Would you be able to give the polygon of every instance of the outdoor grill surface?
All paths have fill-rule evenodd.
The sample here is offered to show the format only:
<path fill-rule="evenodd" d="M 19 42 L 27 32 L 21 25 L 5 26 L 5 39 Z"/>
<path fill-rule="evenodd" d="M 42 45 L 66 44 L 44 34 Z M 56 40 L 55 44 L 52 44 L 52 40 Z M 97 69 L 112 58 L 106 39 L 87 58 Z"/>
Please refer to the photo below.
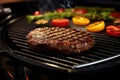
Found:
<path fill-rule="evenodd" d="M 8 25 L 3 28 L 2 33 L 2 37 L 6 45 L 4 45 L 4 51 L 10 53 L 8 54 L 22 61 L 36 66 L 39 67 L 55 70 L 61 71 L 65 72 L 64 71 L 69 73 L 79 71 L 81 68 L 97 64 L 114 59 L 114 58 L 118 58 L 120 55 L 120 49 L 119 44 L 120 46 L 119 38 L 117 38 L 109 37 L 104 31 L 100 33 L 89 33 L 94 36 L 95 42 L 95 44 L 93 48 L 87 51 L 80 53 L 82 54 L 78 54 L 68 55 L 55 53 L 49 52 L 38 52 L 34 51 L 29 48 L 27 43 L 26 40 L 26 35 L 27 35 L 29 31 L 33 30 L 35 27 L 35 25 L 33 24 L 28 23 L 28 22 L 24 16 L 22 17 L 21 17 L 10 20 Z M 74 26 L 72 26 L 72 28 L 77 28 Z M 84 28 L 83 29 L 84 31 Z"/>

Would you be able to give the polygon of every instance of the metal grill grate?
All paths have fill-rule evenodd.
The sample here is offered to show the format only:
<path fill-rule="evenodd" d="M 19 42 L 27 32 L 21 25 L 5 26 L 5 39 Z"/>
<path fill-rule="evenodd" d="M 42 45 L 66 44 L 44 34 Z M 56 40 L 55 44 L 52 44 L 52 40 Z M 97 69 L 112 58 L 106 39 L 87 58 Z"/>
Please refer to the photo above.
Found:
<path fill-rule="evenodd" d="M 59 69 L 66 70 L 68 71 L 69 70 L 78 68 L 89 65 L 95 64 L 107 60 L 111 59 L 115 57 L 118 57 L 120 53 L 120 46 L 119 48 L 120 42 L 118 38 L 112 38 L 107 36 L 104 32 L 102 33 L 90 33 L 94 36 L 95 40 L 95 46 L 90 50 L 82 53 L 78 55 L 76 54 L 72 55 L 68 55 L 46 52 L 37 52 L 30 50 L 26 42 L 26 37 L 25 37 L 30 30 L 34 29 L 34 25 L 28 23 L 25 18 L 21 18 L 21 19 L 17 21 L 13 24 L 9 25 L 10 26 L 8 30 L 8 35 L 12 42 L 16 44 L 16 46 L 14 47 L 12 47 L 13 53 L 22 58 L 35 63 L 37 64 L 46 66 Z M 14 48 L 17 47 L 19 48 Z"/>

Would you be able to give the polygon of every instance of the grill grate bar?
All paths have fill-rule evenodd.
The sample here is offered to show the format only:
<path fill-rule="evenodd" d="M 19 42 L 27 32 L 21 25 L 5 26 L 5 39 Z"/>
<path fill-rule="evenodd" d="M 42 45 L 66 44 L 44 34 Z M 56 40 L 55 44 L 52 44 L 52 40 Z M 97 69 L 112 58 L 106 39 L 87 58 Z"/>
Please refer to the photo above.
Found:
<path fill-rule="evenodd" d="M 40 54 L 39 52 L 39 54 L 29 50 L 24 49 L 20 50 L 22 51 L 36 55 L 35 54 L 37 55 L 35 56 L 39 56 L 50 59 L 50 60 L 54 60 L 59 62 L 66 63 L 70 65 L 75 65 L 81 63 L 83 62 L 79 62 L 79 63 L 69 60 L 66 56 L 66 58 L 64 58 L 53 56 L 46 56 L 42 54 L 45 54 L 41 52 Z"/>
<path fill-rule="evenodd" d="M 120 47 L 115 45 L 118 45 L 116 44 L 105 44 L 105 42 L 103 43 L 99 42 L 95 45 L 98 45 L 96 46 L 104 49 L 108 49 L 107 48 L 110 50 L 111 49 L 118 49 L 119 51 Z M 108 45 L 109 45 L 109 46 L 108 47 Z"/>
<path fill-rule="evenodd" d="M 91 57 L 97 60 L 104 58 L 102 57 L 92 53 L 90 53 L 84 56 L 86 56 Z"/>
<path fill-rule="evenodd" d="M 114 46 L 112 49 L 102 46 L 104 47 L 100 46 L 103 48 L 96 49 L 101 52 L 102 52 L 102 51 L 107 54 L 110 55 L 118 54 L 119 52 L 119 50 L 115 49 L 114 50 Z M 115 52 L 110 52 L 113 51 Z"/>
<path fill-rule="evenodd" d="M 24 56 L 20 54 L 22 53 L 14 52 L 18 55 L 16 56 L 20 58 L 19 59 L 23 60 L 27 61 L 31 61 L 32 64 L 32 61 L 37 63 L 40 64 L 46 65 L 49 66 L 53 67 L 52 66 L 57 68 L 58 69 L 59 69 L 62 70 L 60 69 L 64 70 L 68 70 L 69 72 L 69 68 L 57 66 L 58 65 L 52 65 L 54 64 L 44 62 L 44 63 L 38 60 L 35 60 L 28 57 L 24 57 L 26 56 L 22 57 Z M 25 59 L 23 59 L 23 58 L 24 58 Z"/>
<path fill-rule="evenodd" d="M 42 57 L 49 57 L 49 58 L 54 58 L 54 59 L 57 59 L 62 61 L 69 60 L 66 62 L 73 63 L 73 64 L 78 64 L 78 63 L 87 63 L 88 61 L 84 61 L 83 59 L 81 60 L 81 59 L 72 58 L 72 57 L 64 57 L 59 55 L 57 56 L 57 55 L 53 56 L 53 55 L 49 55 L 49 56 L 43 55 L 44 53 L 41 52 L 40 54 L 36 53 L 35 52 L 25 49 L 22 50 L 25 51 L 37 56 L 42 56 Z M 71 60 L 72 62 L 70 62 Z M 59 57 L 58 56 L 59 56 Z"/>
<path fill-rule="evenodd" d="M 104 43 L 107 44 L 112 44 L 110 45 L 115 44 L 120 44 L 120 41 L 119 43 L 118 39 L 114 38 L 109 38 L 108 36 L 104 37 L 103 36 L 99 37 L 100 36 L 95 35 L 95 40 L 98 42 Z M 106 43 L 106 42 L 107 42 L 108 43 Z"/>
<path fill-rule="evenodd" d="M 8 35 L 11 37 L 15 37 L 19 38 L 26 39 L 25 34 L 24 33 L 20 34 L 16 33 L 9 33 Z"/>
<path fill-rule="evenodd" d="M 109 38 L 113 39 L 117 39 L 109 36 L 104 32 L 102 33 L 96 33 L 98 34 L 94 33 L 89 33 L 92 34 L 97 38 L 97 37 L 100 38 L 107 38 L 111 39 Z"/>
<path fill-rule="evenodd" d="M 22 27 L 20 26 L 21 24 L 17 26 L 15 25 L 14 27 L 14 24 L 11 28 L 10 26 L 9 32 L 16 32 L 14 33 L 18 32 L 16 33 L 20 32 L 20 33 L 28 31 L 28 33 L 31 29 L 31 27 L 28 27 L 24 25 Z"/>
<path fill-rule="evenodd" d="M 17 46 L 24 49 L 29 49 L 29 47 L 21 44 L 16 44 L 16 46 Z"/>
<path fill-rule="evenodd" d="M 96 55 L 103 58 L 108 57 L 108 55 L 107 54 L 96 51 L 92 52 L 91 52 L 88 54 L 92 53 L 90 54 Z"/>
<path fill-rule="evenodd" d="M 19 44 L 20 43 L 24 44 L 22 43 L 26 44 L 27 44 L 27 43 L 26 39 L 25 41 L 23 37 L 22 39 L 20 38 L 10 36 L 11 39 L 12 37 L 13 41 L 14 42 Z"/>
<path fill-rule="evenodd" d="M 11 34 L 15 34 L 15 33 L 19 34 L 23 34 L 27 33 L 23 30 L 10 30 L 9 33 Z"/>
<path fill-rule="evenodd" d="M 87 63 L 89 62 L 82 59 L 79 59 L 71 57 L 66 57 L 72 61 L 73 61 L 81 63 Z"/>
<path fill-rule="evenodd" d="M 25 52 L 22 52 L 14 50 L 15 53 L 22 55 L 26 57 L 33 58 L 30 60 L 34 60 L 32 59 L 37 60 L 41 62 L 43 62 L 50 63 L 57 66 L 61 66 L 62 68 L 62 65 L 64 69 L 64 67 L 68 68 L 72 68 L 73 67 L 67 64 L 62 63 L 52 60 L 38 56 L 33 55 L 24 53 Z"/>
<path fill-rule="evenodd" d="M 81 55 L 81 59 L 89 60 L 90 62 L 93 61 L 97 60 L 92 57 L 82 56 Z"/>
<path fill-rule="evenodd" d="M 101 55 L 105 55 L 103 56 L 108 57 L 112 56 L 116 54 L 116 52 L 113 52 L 111 55 L 111 51 L 107 51 L 102 49 L 98 49 L 100 50 L 96 50 L 100 53 L 105 53 Z"/>
<path fill-rule="evenodd" d="M 120 49 L 119 46 L 115 46 L 119 44 L 120 43 L 113 43 L 115 42 L 110 43 L 103 41 L 105 42 L 97 42 L 98 46 L 100 45 L 101 46 L 107 46 L 107 48 L 113 48 Z M 109 46 L 108 47 L 108 45 L 109 45 Z"/>

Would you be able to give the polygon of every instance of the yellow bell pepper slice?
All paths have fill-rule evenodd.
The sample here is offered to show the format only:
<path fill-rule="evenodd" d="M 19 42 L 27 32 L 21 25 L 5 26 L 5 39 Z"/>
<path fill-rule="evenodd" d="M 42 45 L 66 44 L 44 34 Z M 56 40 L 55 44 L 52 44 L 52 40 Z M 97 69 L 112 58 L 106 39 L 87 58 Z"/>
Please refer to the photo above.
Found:
<path fill-rule="evenodd" d="M 103 21 L 99 21 L 92 23 L 87 26 L 86 25 L 86 30 L 92 32 L 99 32 L 103 30 L 104 30 L 105 26 L 105 22 Z"/>
<path fill-rule="evenodd" d="M 90 20 L 88 18 L 80 16 L 75 16 L 77 17 L 73 17 L 72 20 L 73 24 L 80 26 L 85 26 L 89 24 L 90 22 Z"/>

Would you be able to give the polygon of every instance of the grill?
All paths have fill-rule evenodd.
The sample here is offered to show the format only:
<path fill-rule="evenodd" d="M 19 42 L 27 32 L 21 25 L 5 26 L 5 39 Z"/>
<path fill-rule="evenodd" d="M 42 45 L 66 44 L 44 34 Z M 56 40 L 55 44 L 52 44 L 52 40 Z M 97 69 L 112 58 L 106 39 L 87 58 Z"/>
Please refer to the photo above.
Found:
<path fill-rule="evenodd" d="M 107 35 L 104 31 L 100 33 L 89 33 L 92 34 L 94 36 L 95 40 L 95 46 L 91 49 L 88 51 L 82 52 L 81 54 L 77 54 L 69 55 L 55 53 L 49 52 L 39 52 L 30 50 L 27 44 L 26 40 L 26 36 L 28 33 L 30 31 L 35 28 L 35 25 L 31 23 L 31 24 L 27 22 L 25 16 L 19 16 L 12 18 L 7 22 L 8 24 L 4 26 L 1 26 L 0 31 L 1 29 L 0 42 L 1 43 L 3 43 L 0 46 L 1 50 L 8 53 L 8 55 L 9 55 L 23 62 L 27 63 L 36 67 L 41 68 L 53 70 L 57 71 L 70 73 L 79 72 L 85 67 L 90 68 L 89 66 L 94 66 L 101 63 L 101 64 L 105 62 L 110 61 L 112 60 L 120 57 L 120 46 L 119 48 L 120 42 L 120 38 L 115 38 L 107 36 Z"/>

